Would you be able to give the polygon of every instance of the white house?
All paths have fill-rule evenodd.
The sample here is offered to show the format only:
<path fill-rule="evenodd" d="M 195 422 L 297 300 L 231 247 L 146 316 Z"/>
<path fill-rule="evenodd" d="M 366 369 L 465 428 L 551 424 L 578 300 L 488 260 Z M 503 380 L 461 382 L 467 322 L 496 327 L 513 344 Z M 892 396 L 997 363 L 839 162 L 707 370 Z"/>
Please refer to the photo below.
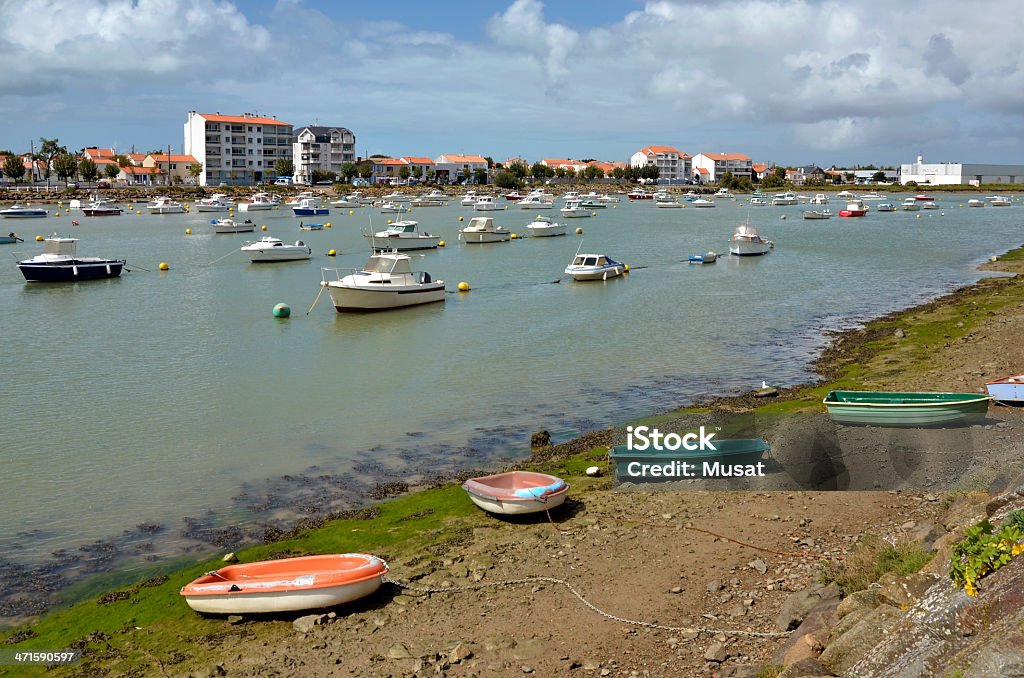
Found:
<path fill-rule="evenodd" d="M 488 164 L 486 159 L 478 155 L 444 154 L 434 159 L 436 181 L 444 183 L 452 183 L 472 178 L 476 169 L 488 170 Z"/>
<path fill-rule="evenodd" d="M 918 155 L 915 163 L 901 165 L 899 180 L 903 184 L 913 181 L 919 184 L 942 185 L 956 184 L 973 185 L 988 183 L 1006 183 L 1015 184 L 1024 183 L 1024 165 L 971 164 L 955 163 L 924 163 L 923 156 Z"/>
<path fill-rule="evenodd" d="M 633 167 L 643 167 L 647 165 L 655 165 L 659 171 L 659 180 L 680 180 L 689 181 L 691 174 L 691 156 L 672 147 L 655 145 L 643 148 L 632 155 L 628 164 Z"/>
<path fill-rule="evenodd" d="M 716 183 L 724 173 L 731 172 L 733 176 L 751 179 L 753 174 L 751 158 L 743 154 L 735 153 L 699 153 L 691 158 L 691 164 L 694 177 L 699 179 L 701 183 Z"/>
<path fill-rule="evenodd" d="M 356 142 L 354 133 L 345 127 L 305 126 L 297 132 L 292 148 L 292 155 L 294 167 L 294 174 L 293 178 L 296 183 L 306 183 L 311 181 L 313 171 L 317 170 L 334 172 L 337 176 L 341 171 L 341 165 L 347 162 L 355 162 L 355 146 Z"/>
<path fill-rule="evenodd" d="M 293 125 L 272 118 L 248 113 L 236 116 L 216 114 L 201 114 L 191 110 L 184 126 L 184 154 L 192 156 L 205 167 L 199 178 L 200 185 L 237 184 L 252 184 L 277 175 L 274 169 L 275 161 L 281 158 L 292 159 Z"/>

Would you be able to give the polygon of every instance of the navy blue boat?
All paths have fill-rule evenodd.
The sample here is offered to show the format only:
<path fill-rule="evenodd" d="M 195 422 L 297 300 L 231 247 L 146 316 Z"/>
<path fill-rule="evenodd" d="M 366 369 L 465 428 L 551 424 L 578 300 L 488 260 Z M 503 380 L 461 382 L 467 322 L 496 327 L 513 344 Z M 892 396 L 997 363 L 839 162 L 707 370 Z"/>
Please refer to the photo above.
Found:
<path fill-rule="evenodd" d="M 126 262 L 119 260 L 91 257 L 76 257 L 76 237 L 54 235 L 46 238 L 43 253 L 34 257 L 18 262 L 18 267 L 28 282 L 69 282 L 116 277 L 120 275 Z"/>

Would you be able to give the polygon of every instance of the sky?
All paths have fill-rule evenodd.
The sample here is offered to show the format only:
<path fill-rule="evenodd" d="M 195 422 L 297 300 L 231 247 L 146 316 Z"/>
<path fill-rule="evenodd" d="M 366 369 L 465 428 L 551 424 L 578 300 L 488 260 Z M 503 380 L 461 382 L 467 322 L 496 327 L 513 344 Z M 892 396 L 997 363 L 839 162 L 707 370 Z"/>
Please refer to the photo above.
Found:
<path fill-rule="evenodd" d="M 499 162 L 511 157 L 623 160 L 647 145 L 669 145 L 686 152 L 743 152 L 759 162 L 789 165 L 900 165 L 923 155 L 926 162 L 1024 163 L 1024 14 L 1013 2 L 982 0 L 821 1 L 805 0 L 548 0 L 334 2 L 313 0 L 0 0 L 0 112 L 0 149 L 24 152 L 41 137 L 56 138 L 70 149 L 97 146 L 128 150 L 181 149 L 187 111 L 273 115 L 298 127 L 310 124 L 347 127 L 355 133 L 359 155 L 426 156 L 456 153 L 487 155 Z"/>

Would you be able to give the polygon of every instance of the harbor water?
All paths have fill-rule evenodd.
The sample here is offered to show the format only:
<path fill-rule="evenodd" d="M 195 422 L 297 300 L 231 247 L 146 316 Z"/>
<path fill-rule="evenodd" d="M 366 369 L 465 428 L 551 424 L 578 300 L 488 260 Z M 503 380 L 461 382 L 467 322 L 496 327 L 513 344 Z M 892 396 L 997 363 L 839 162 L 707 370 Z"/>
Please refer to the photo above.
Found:
<path fill-rule="evenodd" d="M 238 529 L 270 519 L 284 520 L 346 507 L 376 482 L 413 481 L 462 468 L 493 468 L 528 454 L 530 433 L 545 428 L 557 439 L 681 406 L 698 397 L 808 381 L 811 361 L 826 343 L 825 333 L 932 297 L 978 278 L 977 264 L 1024 241 L 1024 210 L 1015 196 L 1012 208 L 968 209 L 966 195 L 939 196 L 940 210 L 882 213 L 872 209 L 865 218 L 804 221 L 803 206 L 749 208 L 744 200 L 720 201 L 714 209 L 657 209 L 651 201 L 617 203 L 589 218 L 563 220 L 557 209 L 545 213 L 569 226 L 569 235 L 476 246 L 459 243 L 457 230 L 473 216 L 488 216 L 519 235 L 538 213 L 514 208 L 481 214 L 459 205 L 415 209 L 408 215 L 383 215 L 375 208 L 332 208 L 330 216 L 301 219 L 331 223 L 324 231 L 300 231 L 288 208 L 254 214 L 255 234 L 214 235 L 209 213 L 166 215 L 135 214 L 91 219 L 76 211 L 45 219 L 3 221 L 27 241 L 2 247 L 8 256 L 0 271 L 4 386 L 2 390 L 0 560 L 25 565 L 74 552 L 92 558 L 91 545 L 130 534 L 124 545 L 141 561 L 165 559 L 195 545 L 195 530 Z M 447 282 L 447 303 L 373 314 L 336 314 L 326 294 L 306 313 L 320 289 L 321 267 L 360 267 L 369 254 L 362 231 L 383 228 L 388 219 L 410 218 L 446 241 L 447 247 L 413 255 L 413 266 Z M 131 271 L 116 279 L 74 284 L 26 284 L 14 263 L 40 251 L 34 237 L 57 232 L 78 236 L 78 255 L 126 258 Z M 776 246 L 765 257 L 724 257 L 713 265 L 691 265 L 686 257 L 712 249 L 724 253 L 735 226 L 748 221 Z M 253 264 L 236 248 L 264 234 L 311 245 L 311 261 Z M 572 282 L 562 272 L 578 250 L 606 254 L 632 267 L 627 276 L 602 282 Z M 290 319 L 274 318 L 272 308 L 283 301 L 292 307 Z M 473 291 L 455 292 L 459 281 L 468 281 Z"/>

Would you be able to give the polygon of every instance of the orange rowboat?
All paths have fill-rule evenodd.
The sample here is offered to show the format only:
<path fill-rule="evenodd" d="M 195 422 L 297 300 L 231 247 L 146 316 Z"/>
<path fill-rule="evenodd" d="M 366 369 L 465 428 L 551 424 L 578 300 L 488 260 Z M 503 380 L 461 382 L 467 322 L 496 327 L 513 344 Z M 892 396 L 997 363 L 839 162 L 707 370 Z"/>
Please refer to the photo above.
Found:
<path fill-rule="evenodd" d="M 387 562 L 368 554 L 327 554 L 231 565 L 203 575 L 182 588 L 180 593 L 194 611 L 211 614 L 243 614 L 281 612 L 325 608 L 361 598 L 378 590 L 388 570 Z"/>
<path fill-rule="evenodd" d="M 566 498 L 569 485 L 557 477 L 540 473 L 524 471 L 513 471 L 493 475 L 469 479 L 463 485 L 471 500 L 481 508 L 493 513 L 510 515 L 537 512 L 553 508 L 562 504 Z"/>

